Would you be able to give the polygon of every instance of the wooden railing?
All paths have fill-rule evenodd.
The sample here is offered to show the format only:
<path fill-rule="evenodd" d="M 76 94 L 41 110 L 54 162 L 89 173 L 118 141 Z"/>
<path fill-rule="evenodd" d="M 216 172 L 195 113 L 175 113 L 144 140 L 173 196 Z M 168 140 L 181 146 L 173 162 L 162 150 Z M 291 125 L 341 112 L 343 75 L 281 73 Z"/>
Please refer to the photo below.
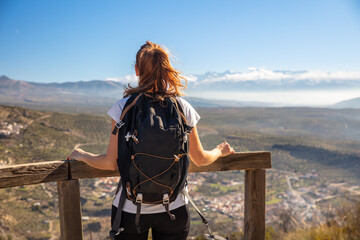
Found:
<path fill-rule="evenodd" d="M 61 236 L 63 240 L 73 239 L 78 240 L 83 239 L 83 235 L 81 217 L 80 194 L 79 179 L 90 178 L 119 176 L 118 171 L 106 171 L 93 168 L 81 162 L 63 160 L 65 161 L 53 161 L 0 167 L 0 188 L 6 188 L 34 184 L 57 181 L 59 208 L 60 226 Z M 197 167 L 192 163 L 189 168 L 189 172 L 207 172 L 218 171 L 245 170 L 244 233 L 244 239 L 265 239 L 265 169 L 271 168 L 271 159 L 270 152 L 242 152 L 218 159 L 217 161 L 210 165 L 202 167 Z"/>

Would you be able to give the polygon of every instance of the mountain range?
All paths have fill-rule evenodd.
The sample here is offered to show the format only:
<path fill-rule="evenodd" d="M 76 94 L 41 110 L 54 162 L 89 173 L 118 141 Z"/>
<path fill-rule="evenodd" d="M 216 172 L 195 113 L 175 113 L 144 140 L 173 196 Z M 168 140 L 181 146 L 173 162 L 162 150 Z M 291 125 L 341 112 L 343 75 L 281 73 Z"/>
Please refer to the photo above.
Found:
<path fill-rule="evenodd" d="M 195 75 L 191 75 L 187 78 L 190 79 L 189 84 L 192 88 L 206 90 L 210 89 L 225 90 L 253 90 L 257 91 L 266 90 L 314 90 L 318 89 L 325 90 L 341 89 L 360 88 L 360 72 L 347 72 L 339 71 L 335 72 L 313 71 L 308 71 L 304 70 L 300 71 L 280 70 L 270 70 L 262 68 L 249 68 L 249 71 L 245 72 L 238 72 L 226 71 L 222 73 L 212 72 L 208 72 L 204 74 Z"/>
<path fill-rule="evenodd" d="M 256 91 L 268 91 L 294 89 L 300 90 L 315 89 L 353 89 L 360 88 L 360 80 L 356 79 L 356 75 L 337 74 L 331 73 L 326 74 L 317 72 L 301 71 L 273 71 L 261 69 L 253 69 L 252 71 L 245 73 L 227 71 L 222 73 L 210 72 L 203 74 L 193 75 L 187 76 L 188 81 L 188 85 L 192 93 L 199 91 L 215 90 L 224 92 L 237 90 Z M 123 89 L 127 82 L 114 79 L 56 83 L 44 83 L 30 82 L 12 79 L 4 75 L 0 76 L 0 103 L 7 104 L 15 104 L 72 105 L 93 105 L 108 106 L 112 104 L 123 96 Z M 273 104 L 262 102 L 247 102 L 203 99 L 193 96 L 187 99 L 195 106 L 202 107 L 244 107 L 248 106 L 263 107 L 271 107 Z M 360 98 L 344 101 L 328 107 L 345 108 L 360 108 Z M 135 87 L 134 81 L 135 77 L 129 77 L 126 79 L 133 79 L 132 83 Z M 311 75 L 313 79 L 308 79 Z M 343 79 L 339 79 L 342 75 Z"/>
<path fill-rule="evenodd" d="M 24 104 L 29 105 L 33 104 L 58 105 L 110 105 L 122 97 L 125 84 L 118 81 L 106 80 L 99 80 L 72 82 L 56 83 L 39 83 L 16 80 L 10 78 L 4 75 L 0 76 L 0 103 L 7 104 L 15 104 L 20 105 Z M 193 105 L 199 107 L 233 107 L 256 106 L 271 106 L 271 104 L 259 102 L 247 102 L 210 100 L 200 98 L 192 97 L 186 99 Z"/>
<path fill-rule="evenodd" d="M 118 82 L 98 80 L 73 82 L 55 83 L 38 83 L 15 80 L 3 75 L 0 78 L 0 101 L 3 103 L 12 103 L 16 104 L 23 103 L 44 104 L 48 104 L 71 105 L 75 103 L 78 105 L 107 105 L 114 102 L 114 99 L 118 99 L 122 97 L 123 88 L 123 84 Z"/>

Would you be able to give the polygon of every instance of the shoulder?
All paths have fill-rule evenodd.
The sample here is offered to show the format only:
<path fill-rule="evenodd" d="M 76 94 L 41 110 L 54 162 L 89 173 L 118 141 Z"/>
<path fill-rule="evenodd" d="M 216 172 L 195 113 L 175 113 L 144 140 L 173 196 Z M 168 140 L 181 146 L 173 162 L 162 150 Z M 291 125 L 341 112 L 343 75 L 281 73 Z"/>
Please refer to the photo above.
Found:
<path fill-rule="evenodd" d="M 181 106 L 181 107 L 186 108 L 192 107 L 190 103 L 188 101 L 181 97 L 177 97 L 176 99 L 177 99 Z"/>
<path fill-rule="evenodd" d="M 118 106 L 119 108 L 123 109 L 127 101 L 130 97 L 125 97 L 117 101 L 114 105 Z"/>
<path fill-rule="evenodd" d="M 119 121 L 120 117 L 126 103 L 129 98 L 130 97 L 126 97 L 124 98 L 123 98 L 114 103 L 110 109 L 109 109 L 107 113 L 111 118 L 117 122 Z"/>
<path fill-rule="evenodd" d="M 195 109 L 188 101 L 181 97 L 177 97 L 176 99 L 177 99 L 180 105 L 187 120 L 187 122 L 190 127 L 194 127 L 200 119 L 200 117 L 196 110 Z"/>

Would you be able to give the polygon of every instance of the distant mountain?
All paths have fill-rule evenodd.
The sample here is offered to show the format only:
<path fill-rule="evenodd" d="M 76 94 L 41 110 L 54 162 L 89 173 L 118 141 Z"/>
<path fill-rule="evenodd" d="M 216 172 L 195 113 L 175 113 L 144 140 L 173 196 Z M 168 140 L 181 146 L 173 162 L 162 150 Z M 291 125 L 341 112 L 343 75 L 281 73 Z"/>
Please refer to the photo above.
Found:
<path fill-rule="evenodd" d="M 54 87 L 52 88 L 58 89 L 64 92 L 77 93 L 86 94 L 90 94 L 96 96 L 103 96 L 107 97 L 114 96 L 119 96 L 119 93 L 122 94 L 124 85 L 118 82 L 110 81 L 97 80 L 93 80 L 91 81 L 68 82 L 62 83 L 51 83 L 44 85 L 46 84 L 33 83 L 34 85 L 39 86 Z"/>
<path fill-rule="evenodd" d="M 18 94 L 25 91 L 34 90 L 35 86 L 34 86 L 30 83 L 23 81 L 22 81 L 11 79 L 8 77 L 4 75 L 3 75 L 1 76 L 0 77 L 0 93 L 3 94 L 13 94 L 17 93 Z"/>
<path fill-rule="evenodd" d="M 39 90 L 56 91 L 57 93 L 64 94 L 74 93 L 77 94 L 91 94 L 97 96 L 104 96 L 108 97 L 114 94 L 116 95 L 123 91 L 123 84 L 118 82 L 110 81 L 99 80 L 85 81 L 74 82 L 54 83 L 40 83 L 21 81 L 12 79 L 4 75 L 0 76 L 0 92 L 8 94 L 12 91 L 15 95 L 20 92 L 26 92 L 35 90 Z M 43 92 L 41 93 L 45 94 L 48 92 Z"/>
<path fill-rule="evenodd" d="M 360 89 L 360 72 L 334 72 L 312 71 L 269 70 L 265 69 L 250 68 L 248 72 L 238 72 L 226 71 L 221 73 L 215 72 L 209 72 L 202 74 L 187 75 L 188 83 L 188 92 L 192 96 L 200 96 L 200 92 L 212 91 L 213 92 L 217 91 L 222 93 L 238 91 L 257 92 L 297 90 L 298 91 L 305 90 L 309 91 L 316 90 L 349 90 Z M 137 80 L 136 75 L 130 75 L 120 78 L 113 78 L 106 80 L 97 80 L 59 83 L 38 83 L 15 80 L 4 75 L 0 77 L 0 103 L 7 103 L 56 104 L 60 103 L 69 105 L 73 104 L 82 105 L 109 105 L 118 99 L 122 97 L 124 86 L 128 81 L 135 85 Z M 266 103 L 256 102 L 250 102 L 210 100 L 197 98 L 192 98 L 193 105 L 204 107 L 233 107 L 256 106 L 264 107 L 272 105 Z M 355 102 L 344 102 L 333 107 L 357 107 L 360 105 Z"/>
<path fill-rule="evenodd" d="M 343 89 L 360 88 L 360 72 L 339 72 L 309 71 L 304 70 L 300 71 L 280 70 L 272 70 L 251 68 L 246 72 L 238 72 L 226 71 L 222 73 L 213 72 L 209 72 L 202 74 L 196 74 L 187 76 L 189 80 L 188 84 L 192 89 L 211 90 L 215 89 L 224 91 L 231 90 L 254 90 L 258 91 L 267 90 L 287 90 L 291 89 L 296 90 L 311 90 L 320 89 L 324 90 L 337 89 Z"/>
<path fill-rule="evenodd" d="M 331 107 L 336 108 L 353 108 L 360 109 L 360 97 L 352 99 L 339 102 L 331 106 Z M 360 96 L 360 93 L 359 94 Z"/>
<path fill-rule="evenodd" d="M 16 80 L 10 78 L 4 75 L 0 76 L 0 102 L 5 103 L 13 103 L 17 104 L 22 103 L 47 104 L 56 104 L 67 105 L 76 104 L 83 105 L 81 104 L 90 105 L 108 105 L 114 102 L 114 99 L 118 99 L 122 97 L 123 89 L 123 84 L 118 82 L 98 80 L 73 82 L 57 83 L 39 83 Z"/>
<path fill-rule="evenodd" d="M 15 80 L 4 75 L 0 77 L 0 103 L 7 104 L 13 104 L 30 106 L 28 104 L 45 105 L 103 105 L 108 106 L 112 104 L 123 96 L 123 92 L 124 84 L 116 81 L 104 80 L 98 80 L 60 83 L 38 83 Z M 186 99 L 195 107 L 224 107 L 265 106 L 270 106 L 270 104 L 258 102 L 247 102 L 216 100 L 211 100 L 193 97 L 191 97 Z"/>

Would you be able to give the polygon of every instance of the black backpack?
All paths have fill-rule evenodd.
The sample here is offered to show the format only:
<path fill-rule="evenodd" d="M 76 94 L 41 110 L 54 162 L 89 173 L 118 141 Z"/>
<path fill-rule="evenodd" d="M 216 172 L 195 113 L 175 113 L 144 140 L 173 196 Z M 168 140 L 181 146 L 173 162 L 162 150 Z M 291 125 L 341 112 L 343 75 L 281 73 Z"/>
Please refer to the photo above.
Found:
<path fill-rule="evenodd" d="M 175 98 L 166 97 L 164 100 L 156 100 L 150 95 L 143 93 L 131 95 L 125 104 L 123 112 L 112 133 L 115 134 L 118 132 L 118 156 L 117 163 L 121 178 L 119 185 L 122 184 L 122 191 L 120 195 L 119 205 L 115 214 L 113 211 L 111 220 L 112 228 L 110 235 L 112 239 L 124 229 L 119 229 L 121 221 L 121 212 L 126 198 L 132 201 L 137 207 L 137 212 L 135 222 L 136 228 L 140 233 L 139 222 L 142 203 L 153 204 L 162 204 L 172 220 L 176 218 L 169 210 L 169 203 L 175 200 L 179 193 L 181 193 L 186 183 L 187 172 L 189 167 L 188 146 L 188 136 L 192 128 L 187 125 L 185 117 L 179 104 Z"/>

